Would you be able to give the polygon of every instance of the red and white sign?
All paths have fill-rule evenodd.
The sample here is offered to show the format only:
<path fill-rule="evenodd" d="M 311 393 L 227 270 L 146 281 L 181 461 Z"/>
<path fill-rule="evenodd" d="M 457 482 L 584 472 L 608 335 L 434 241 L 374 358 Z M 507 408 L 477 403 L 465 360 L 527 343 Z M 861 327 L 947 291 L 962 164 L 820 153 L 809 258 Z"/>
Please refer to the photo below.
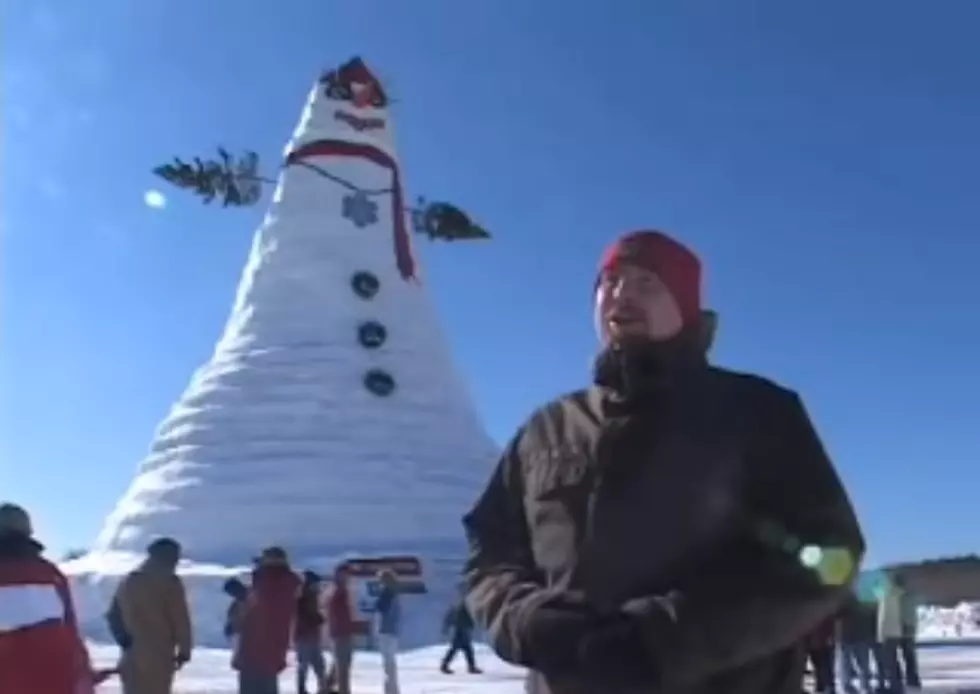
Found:
<path fill-rule="evenodd" d="M 357 558 L 346 560 L 345 565 L 351 577 L 374 578 L 383 570 L 390 570 L 400 578 L 421 578 L 423 573 L 422 564 L 418 557 L 407 555 L 394 555 L 365 558 Z"/>

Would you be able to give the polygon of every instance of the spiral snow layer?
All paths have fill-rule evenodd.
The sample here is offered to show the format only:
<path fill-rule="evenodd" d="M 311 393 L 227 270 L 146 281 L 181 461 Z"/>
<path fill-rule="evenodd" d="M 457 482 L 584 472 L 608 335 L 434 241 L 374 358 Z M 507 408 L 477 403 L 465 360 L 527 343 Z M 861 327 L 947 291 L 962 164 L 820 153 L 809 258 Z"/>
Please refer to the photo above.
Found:
<path fill-rule="evenodd" d="M 421 284 L 404 280 L 395 264 L 391 196 L 393 170 L 361 157 L 320 155 L 282 170 L 269 212 L 256 233 L 229 321 L 211 359 L 199 369 L 159 428 L 131 486 L 107 520 L 94 548 L 96 552 L 141 551 L 154 537 L 171 536 L 181 541 L 188 556 L 205 561 L 242 563 L 264 545 L 278 544 L 297 554 L 309 556 L 354 551 L 368 553 L 393 547 L 426 553 L 462 542 L 460 519 L 488 477 L 497 449 L 484 431 L 462 381 L 457 377 L 433 307 Z M 390 126 L 385 109 L 362 108 L 328 99 L 319 85 L 314 89 L 287 152 L 314 141 L 339 139 L 373 146 L 394 157 Z M 356 190 L 375 191 L 367 197 L 376 204 L 376 221 L 360 227 L 342 214 Z M 393 376 L 396 389 L 386 397 L 366 390 L 364 377 L 373 368 Z M 378 348 L 364 348 L 358 338 L 360 326 L 375 320 L 387 329 L 386 341 Z M 381 289 L 370 299 L 361 298 L 352 288 L 352 276 L 362 270 L 378 278 Z M 338 113 L 383 120 L 385 128 L 357 129 Z M 341 185 L 321 172 L 351 184 Z"/>

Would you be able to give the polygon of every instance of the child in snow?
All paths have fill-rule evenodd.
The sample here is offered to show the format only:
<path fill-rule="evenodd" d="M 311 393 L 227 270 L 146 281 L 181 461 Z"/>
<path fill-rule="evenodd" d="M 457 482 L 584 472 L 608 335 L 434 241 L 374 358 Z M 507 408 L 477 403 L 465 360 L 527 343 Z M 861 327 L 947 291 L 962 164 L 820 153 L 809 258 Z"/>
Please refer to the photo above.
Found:
<path fill-rule="evenodd" d="M 231 641 L 233 651 L 237 640 L 237 635 L 240 631 L 245 611 L 247 608 L 248 588 L 239 578 L 230 578 L 223 584 L 223 592 L 231 598 L 231 602 L 228 608 L 223 632 L 225 637 Z"/>

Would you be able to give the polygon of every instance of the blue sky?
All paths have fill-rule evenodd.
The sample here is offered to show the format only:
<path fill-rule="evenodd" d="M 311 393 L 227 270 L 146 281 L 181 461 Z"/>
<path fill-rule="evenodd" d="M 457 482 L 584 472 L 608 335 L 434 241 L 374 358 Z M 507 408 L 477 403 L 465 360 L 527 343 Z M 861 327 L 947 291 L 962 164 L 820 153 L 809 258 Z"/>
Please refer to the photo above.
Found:
<path fill-rule="evenodd" d="M 649 225 L 671 230 L 697 248 L 706 265 L 706 296 L 721 315 L 717 362 L 771 376 L 801 391 L 855 499 L 877 561 L 976 551 L 980 478 L 980 370 L 975 357 L 980 339 L 980 88 L 979 4 L 963 1 L 831 3 L 653 2 L 584 3 L 573 0 L 326 2 L 170 2 L 9 0 L 3 30 L 3 145 L 0 274 L 0 491 L 34 510 L 40 531 L 55 551 L 89 543 L 145 452 L 154 428 L 210 351 L 224 324 L 260 209 L 221 212 L 179 195 L 162 211 L 143 205 L 152 165 L 175 155 L 249 146 L 274 161 L 295 124 L 310 84 L 321 68 L 361 52 L 395 95 L 401 157 L 410 191 L 457 201 L 497 234 L 491 245 L 422 246 L 431 289 L 488 429 L 503 441 L 534 405 L 585 381 L 593 349 L 589 292 L 597 253 L 617 232 Z"/>

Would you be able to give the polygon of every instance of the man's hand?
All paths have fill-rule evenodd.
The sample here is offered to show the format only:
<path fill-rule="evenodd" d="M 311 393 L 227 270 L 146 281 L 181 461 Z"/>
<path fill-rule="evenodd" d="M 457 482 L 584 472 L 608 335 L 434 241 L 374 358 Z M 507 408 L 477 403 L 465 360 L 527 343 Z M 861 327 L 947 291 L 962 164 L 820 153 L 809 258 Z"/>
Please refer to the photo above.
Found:
<path fill-rule="evenodd" d="M 662 652 L 664 648 L 675 640 L 677 625 L 682 612 L 682 595 L 676 591 L 662 596 L 651 596 L 630 600 L 622 606 L 622 612 L 636 620 L 639 626 L 644 646 L 651 653 L 658 654 Z"/>
<path fill-rule="evenodd" d="M 665 649 L 673 639 L 677 620 L 677 595 L 639 598 L 629 601 L 621 608 L 620 613 L 584 637 L 579 648 L 579 659 L 584 669 L 607 679 L 647 682 L 660 677 Z"/>
<path fill-rule="evenodd" d="M 191 659 L 191 654 L 188 652 L 179 652 L 175 658 L 175 668 L 178 670 L 182 669 Z"/>
<path fill-rule="evenodd" d="M 525 616 L 522 626 L 522 641 L 526 644 L 534 669 L 546 673 L 561 673 L 575 671 L 580 665 L 579 646 L 585 637 L 596 630 L 600 624 L 597 616 L 584 601 L 571 595 L 559 594 L 534 608 Z"/>
<path fill-rule="evenodd" d="M 659 669 L 656 660 L 645 648 L 640 621 L 625 614 L 621 614 L 601 627 L 583 637 L 579 645 L 577 659 L 584 671 L 603 681 L 647 681 L 656 678 Z"/>

